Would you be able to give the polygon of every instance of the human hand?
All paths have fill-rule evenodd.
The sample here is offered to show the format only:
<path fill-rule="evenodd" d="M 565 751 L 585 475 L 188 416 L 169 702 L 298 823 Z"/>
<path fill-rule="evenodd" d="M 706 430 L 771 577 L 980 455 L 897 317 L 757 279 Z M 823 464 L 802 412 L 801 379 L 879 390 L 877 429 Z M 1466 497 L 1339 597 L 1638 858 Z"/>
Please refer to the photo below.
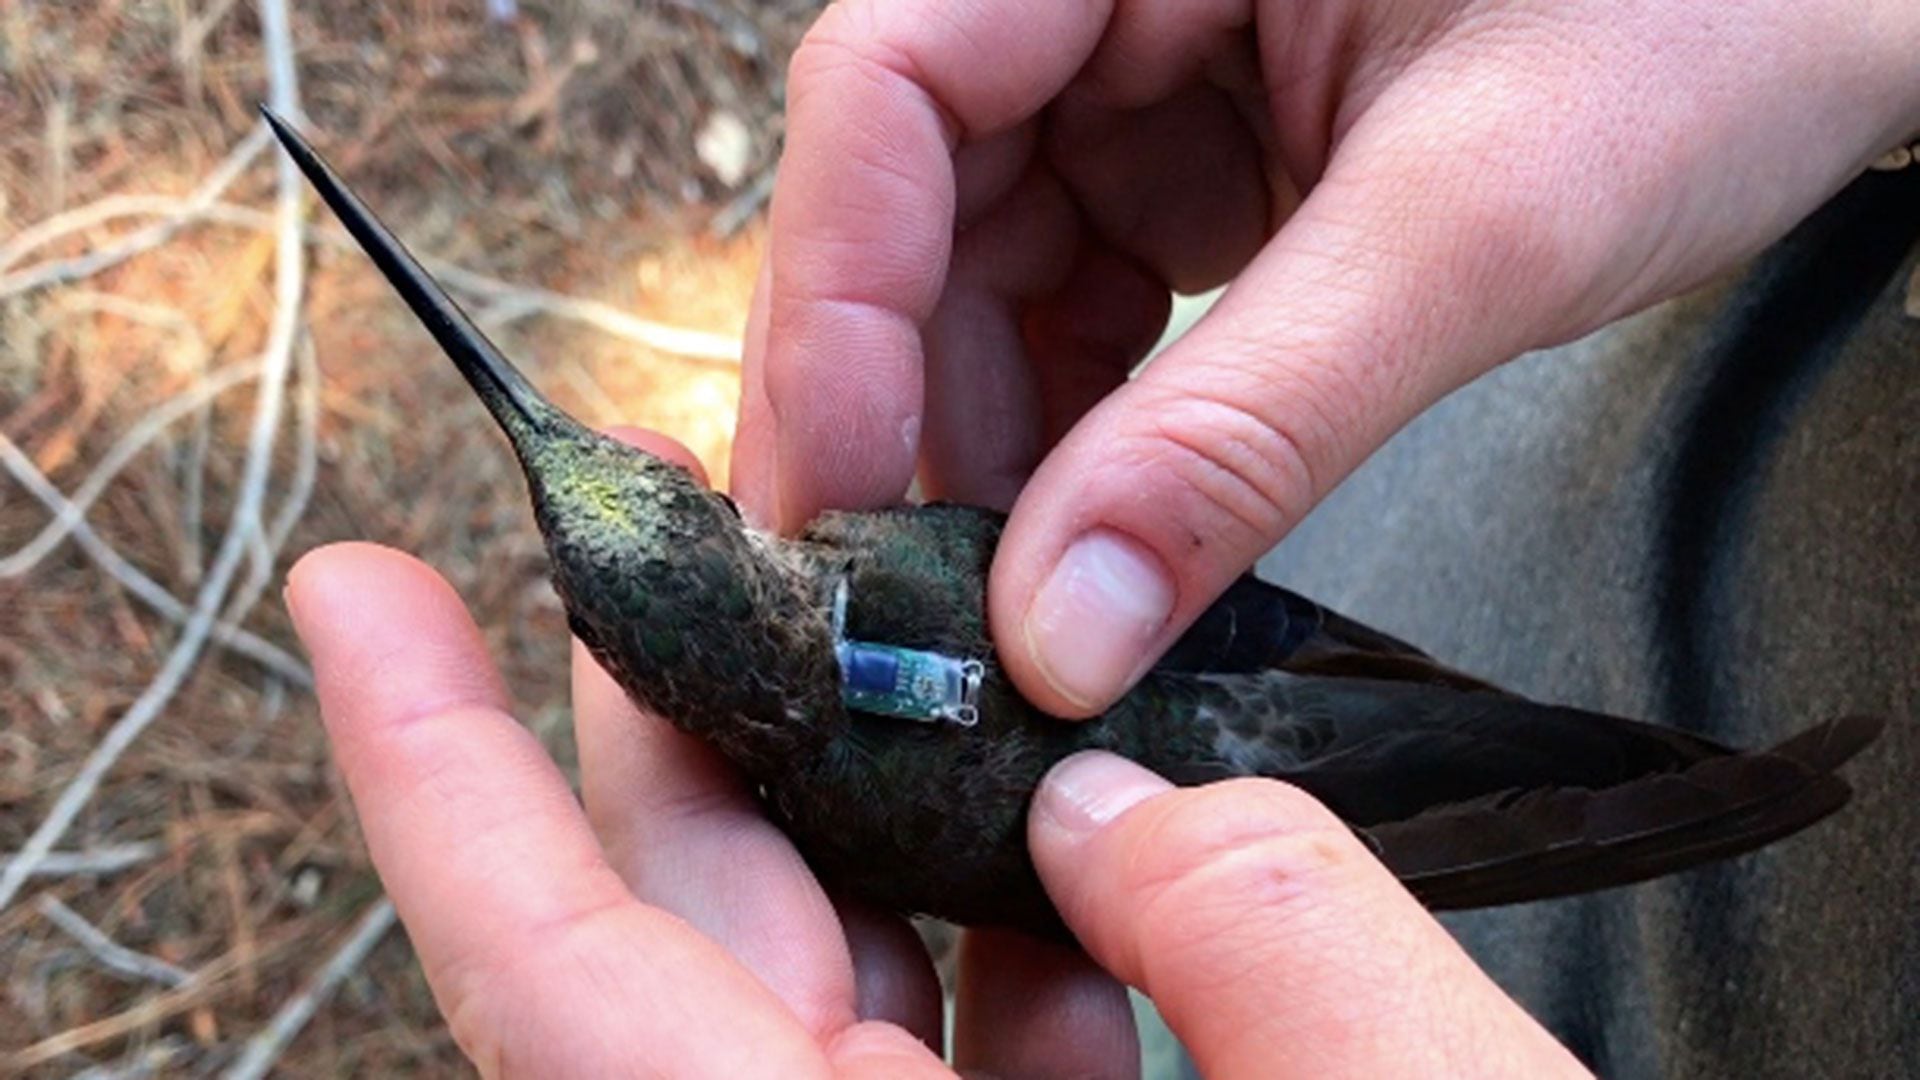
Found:
<path fill-rule="evenodd" d="M 1000 659 L 1030 699 L 1058 715 L 1092 715 L 1111 701 L 1219 594 L 1396 428 L 1446 393 L 1522 350 L 1566 340 L 1699 281 L 1776 237 L 1894 140 L 1920 127 L 1920 5 L 1750 0 L 1713 7 L 1608 0 L 1282 3 L 843 0 L 827 11 L 792 61 L 787 146 L 775 192 L 770 253 L 750 324 L 736 476 L 747 511 L 791 529 L 821 509 L 895 503 L 917 469 L 930 497 L 1015 508 L 994 565 L 989 605 Z M 1212 313 L 1131 383 L 1125 377 L 1162 329 L 1169 289 L 1197 290 L 1235 279 Z"/>
<path fill-rule="evenodd" d="M 312 660 L 323 718 L 374 860 L 460 1048 L 488 1075 L 882 1076 L 952 1075 L 927 1045 L 940 1046 L 943 1003 L 927 955 L 905 920 L 833 901 L 727 765 L 711 749 L 637 709 L 576 643 L 572 685 L 584 810 L 535 739 L 509 716 L 507 694 L 471 619 L 452 589 L 426 565 L 385 547 L 347 543 L 309 553 L 288 574 L 287 604 Z M 957 1064 L 1002 1075 L 1127 1075 L 1139 1058 L 1125 991 L 1077 950 L 1007 934 L 977 934 L 963 944 L 955 1029 Z M 697 471 L 686 450 L 656 436 L 627 432 L 620 435 Z"/>
<path fill-rule="evenodd" d="M 1582 1066 L 1493 983 L 1332 812 L 1296 788 L 1273 780 L 1247 778 L 1180 790 L 1133 762 L 1097 750 L 1072 756 L 1048 773 L 1029 815 L 1029 847 L 1051 897 L 1082 945 L 1109 971 L 1148 994 L 1207 1077 L 1551 1077 L 1588 1075 Z"/>
<path fill-rule="evenodd" d="M 486 1075 L 953 1075 L 929 1047 L 940 1045 L 941 995 L 917 938 L 899 918 L 834 903 L 724 763 L 702 744 L 643 714 L 576 645 L 572 671 L 584 810 L 536 741 L 507 713 L 507 696 L 476 628 L 452 589 L 424 564 L 387 548 L 351 543 L 311 552 L 289 573 L 287 605 L 312 658 L 323 717 L 373 856 L 458 1044 Z M 1368 1073 L 1400 1065 L 1536 1076 L 1572 1060 L 1488 981 L 1328 812 L 1292 788 L 1260 781 L 1165 795 L 1165 782 L 1120 760 L 1091 754 L 1056 769 L 1037 802 L 1031 832 L 1036 861 L 1066 917 L 1102 964 L 1152 994 L 1211 1076 Z M 962 943 L 954 1038 L 956 1067 L 998 1076 L 1132 1075 L 1140 1064 L 1130 1008 L 1120 985 L 1076 950 L 1006 932 L 969 932 Z M 624 436 L 686 465 L 685 451 L 656 437 Z"/>

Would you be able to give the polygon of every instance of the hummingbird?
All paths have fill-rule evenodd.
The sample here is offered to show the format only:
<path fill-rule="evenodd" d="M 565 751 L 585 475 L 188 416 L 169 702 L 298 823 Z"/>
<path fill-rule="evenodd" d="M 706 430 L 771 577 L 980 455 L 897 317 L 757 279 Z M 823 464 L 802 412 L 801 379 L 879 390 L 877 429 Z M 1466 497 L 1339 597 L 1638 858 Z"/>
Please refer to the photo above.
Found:
<path fill-rule="evenodd" d="M 1768 750 L 1742 751 L 1675 729 L 1530 700 L 1448 667 L 1415 647 L 1250 574 L 1239 578 L 1122 699 L 1094 719 L 1067 723 L 1030 705 L 997 663 L 985 613 L 986 580 L 1005 516 L 983 507 L 938 504 L 823 514 L 791 538 L 753 529 L 731 501 L 674 464 L 588 429 L 540 394 L 294 129 L 263 106 L 262 113 L 289 154 L 460 372 L 504 433 L 522 468 L 570 629 L 638 706 L 713 746 L 736 767 L 828 888 L 888 910 L 1058 937 L 1068 933 L 1035 874 L 1026 845 L 1026 809 L 1049 767 L 1078 750 L 1111 750 L 1183 785 L 1256 775 L 1293 783 L 1332 809 L 1417 898 L 1434 910 L 1502 905 L 1617 887 L 1750 851 L 1809 826 L 1842 807 L 1851 792 L 1835 771 L 1879 735 L 1882 719 L 1854 716 L 1818 724 Z"/>

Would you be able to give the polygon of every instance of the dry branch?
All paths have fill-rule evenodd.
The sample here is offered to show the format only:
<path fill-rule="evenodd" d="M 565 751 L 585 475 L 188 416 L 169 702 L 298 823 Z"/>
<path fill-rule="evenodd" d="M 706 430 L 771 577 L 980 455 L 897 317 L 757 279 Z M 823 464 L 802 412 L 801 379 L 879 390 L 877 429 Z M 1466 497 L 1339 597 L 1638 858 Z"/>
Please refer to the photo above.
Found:
<path fill-rule="evenodd" d="M 104 967 L 115 973 L 160 984 L 169 987 L 178 987 L 190 979 L 190 974 L 177 966 L 122 946 L 51 894 L 43 894 L 38 899 L 38 906 L 42 914 L 78 943 Z"/>
<path fill-rule="evenodd" d="M 213 631 L 216 618 L 243 557 L 258 549 L 253 537 L 262 533 L 261 513 L 300 315 L 299 304 L 304 282 L 304 249 L 300 237 L 300 180 L 293 162 L 281 155 L 276 158 L 278 180 L 275 309 L 265 354 L 262 388 L 258 396 L 236 503 L 226 534 L 180 638 L 151 683 L 107 733 L 0 878 L 0 911 L 10 904 L 37 865 L 59 841 L 120 756 L 157 717 L 191 672 Z M 260 0 L 263 35 L 268 62 L 270 103 L 285 116 L 300 116 L 285 0 Z M 263 131 L 249 138 L 266 138 Z"/>
<path fill-rule="evenodd" d="M 239 966 L 239 956 L 231 950 L 193 971 L 187 982 L 144 999 L 121 1012 L 67 1030 L 0 1057 L 0 1076 L 12 1076 L 97 1044 L 129 1035 L 193 1008 L 220 993 Z M 274 956 L 306 938 L 305 926 L 295 924 L 283 927 L 261 948 L 258 958 Z"/>
<path fill-rule="evenodd" d="M 72 519 L 69 531 L 76 544 L 124 588 L 161 615 L 176 623 L 187 623 L 192 614 L 185 604 L 123 557 L 88 525 L 81 513 L 67 509 L 72 505 L 11 440 L 0 432 L 0 465 L 60 519 Z M 305 665 L 286 651 L 229 621 L 215 626 L 211 636 L 216 643 L 258 663 L 297 686 L 311 687 L 311 674 Z"/>
<path fill-rule="evenodd" d="M 223 1074 L 223 1080 L 255 1080 L 266 1075 L 287 1047 L 336 989 L 364 960 L 395 922 L 395 910 L 390 899 L 382 897 L 364 913 L 352 933 L 336 952 L 315 972 L 301 992 L 283 1004 L 267 1027 L 250 1039 L 240 1059 Z"/>
<path fill-rule="evenodd" d="M 29 541 L 0 560 L 0 579 L 24 576 L 82 524 L 87 511 L 117 475 L 170 425 L 199 409 L 201 405 L 223 393 L 259 377 L 262 367 L 260 360 L 225 367 L 148 412 L 117 441 L 71 495 L 61 497 L 62 504 L 47 525 Z"/>
<path fill-rule="evenodd" d="M 638 317 L 609 304 L 537 287 L 517 285 L 429 255 L 419 260 L 449 288 L 482 303 L 477 319 L 496 325 L 535 315 L 579 323 L 658 352 L 695 360 L 731 365 L 739 363 L 741 340 L 729 335 L 703 331 Z M 191 221 L 257 230 L 273 228 L 273 215 L 242 205 L 217 201 L 192 209 Z M 183 214 L 191 200 L 154 196 L 115 196 L 92 205 L 111 207 L 105 217 Z M 735 206 L 716 216 L 716 222 L 727 221 L 730 233 L 763 203 L 771 182 L 771 173 L 755 183 Z M 358 245 L 336 225 L 308 228 L 307 239 L 339 250 L 358 251 Z M 0 278 L 0 299 L 4 297 L 8 278 Z"/>
<path fill-rule="evenodd" d="M 49 878 L 113 874 L 151 861 L 165 852 L 165 847 L 157 842 L 144 841 L 106 846 L 78 851 L 53 852 L 46 855 L 32 871 L 34 877 Z M 0 856 L 0 868 L 11 862 L 11 857 Z"/>
<path fill-rule="evenodd" d="M 537 313 L 580 322 L 654 350 L 688 358 L 732 365 L 739 363 L 741 342 L 731 336 L 670 326 L 633 316 L 610 305 L 537 288 L 511 285 L 438 260 L 424 258 L 420 261 L 443 283 L 487 302 L 476 318 L 477 322 L 506 323 Z"/>
<path fill-rule="evenodd" d="M 165 243 L 182 228 L 194 222 L 229 187 L 268 143 L 271 135 L 262 124 L 245 137 L 199 188 L 163 220 L 83 255 L 40 263 L 0 278 L 0 300 L 94 275 Z M 103 218 L 98 203 L 55 216 L 29 229 L 0 248 L 0 267 L 7 266 L 35 247 L 93 225 Z"/>

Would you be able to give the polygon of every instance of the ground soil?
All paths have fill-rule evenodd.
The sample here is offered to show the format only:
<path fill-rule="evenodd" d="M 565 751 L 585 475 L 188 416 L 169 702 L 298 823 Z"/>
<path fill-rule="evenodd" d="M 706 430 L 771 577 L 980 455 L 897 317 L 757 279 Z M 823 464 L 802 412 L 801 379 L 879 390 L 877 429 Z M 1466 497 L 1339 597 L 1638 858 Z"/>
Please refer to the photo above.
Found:
<path fill-rule="evenodd" d="M 784 62 L 815 13 L 812 3 L 414 0 L 397 4 L 335 0 L 293 6 L 301 99 L 317 143 L 414 248 L 503 281 L 567 294 L 678 326 L 737 336 L 761 245 L 761 202 L 779 146 Z M 114 872 L 37 878 L 0 916 L 0 1070 L 65 1075 L 90 1067 L 190 1076 L 220 1069 L 339 943 L 379 890 L 306 692 L 230 652 L 214 651 L 104 781 L 58 850 L 147 843 L 150 855 Z M 314 490 L 272 571 L 320 542 L 357 537 L 399 545 L 433 562 L 472 606 L 529 725 L 570 765 L 563 629 L 512 460 L 470 396 L 357 253 L 313 245 L 303 306 L 319 374 Z M 266 84 L 257 6 L 232 0 L 130 0 L 93 4 L 0 3 L 0 246 L 48 218 L 115 196 L 189 194 L 249 132 Z M 196 222 L 152 250 L 78 281 L 8 292 L 7 274 L 107 247 L 152 222 L 135 215 L 77 231 L 0 270 L 0 429 L 59 489 L 72 493 L 126 431 L 207 374 L 259 354 L 273 310 L 273 234 L 241 220 Z M 0 854 L 19 850 L 110 726 L 149 684 L 179 634 L 68 539 L 20 576 L 0 579 Z M 172 425 L 104 490 L 87 520 L 125 560 L 189 603 L 225 528 L 238 480 L 254 394 L 242 388 Z M 496 336 L 560 402 L 591 422 L 656 426 L 690 444 L 723 483 L 739 378 L 735 364 L 670 356 L 573 321 L 533 313 Z M 464 1073 L 401 933 L 390 933 L 285 1052 L 283 1076 Z M 208 976 L 178 990 L 114 974 L 46 917 L 40 897 L 55 897 L 124 946 Z M 0 476 L 0 559 L 26 545 L 48 522 L 47 510 L 12 479 Z M 274 169 L 263 153 L 223 198 L 256 211 L 271 208 Z M 298 655 L 274 583 L 242 625 Z M 292 409 L 269 490 L 270 513 L 299 467 Z M 725 161 L 695 151 L 700 133 L 720 121 L 747 132 Z"/>

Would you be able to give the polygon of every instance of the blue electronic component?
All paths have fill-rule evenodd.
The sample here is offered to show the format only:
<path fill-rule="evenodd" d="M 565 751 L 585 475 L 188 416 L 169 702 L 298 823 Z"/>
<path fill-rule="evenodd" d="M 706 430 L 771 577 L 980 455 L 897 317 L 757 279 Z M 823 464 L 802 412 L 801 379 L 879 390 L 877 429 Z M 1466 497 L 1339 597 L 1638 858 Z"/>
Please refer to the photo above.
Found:
<path fill-rule="evenodd" d="M 851 693 L 868 694 L 893 694 L 899 688 L 900 658 L 889 651 L 884 651 L 876 647 L 843 643 L 839 651 L 846 689 Z"/>
<path fill-rule="evenodd" d="M 945 720 L 965 726 L 977 723 L 977 694 L 985 672 L 980 661 L 960 660 L 935 653 L 867 642 L 843 640 L 835 645 L 843 676 L 843 698 L 850 709 L 921 721 Z"/>
<path fill-rule="evenodd" d="M 849 640 L 844 635 L 846 584 L 842 580 L 835 593 L 833 619 L 836 657 L 842 671 L 843 699 L 848 707 L 859 711 L 926 722 L 945 721 L 969 727 L 978 722 L 977 696 L 985 674 L 984 664 L 977 660 L 958 659 L 937 653 L 877 643 Z"/>

